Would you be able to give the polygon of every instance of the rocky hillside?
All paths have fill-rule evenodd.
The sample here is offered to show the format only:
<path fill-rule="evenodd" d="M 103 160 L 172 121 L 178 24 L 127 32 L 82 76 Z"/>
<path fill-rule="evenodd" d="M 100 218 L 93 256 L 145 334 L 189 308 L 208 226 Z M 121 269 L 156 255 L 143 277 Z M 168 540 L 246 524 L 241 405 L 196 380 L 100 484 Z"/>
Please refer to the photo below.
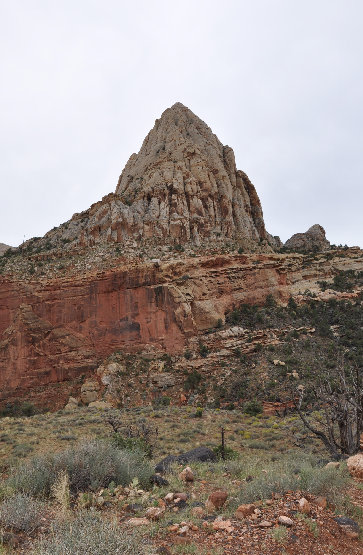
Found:
<path fill-rule="evenodd" d="M 7 245 L 3 243 L 0 243 L 0 256 L 2 256 L 10 247 Z"/>
<path fill-rule="evenodd" d="M 207 125 L 179 102 L 166 110 L 145 139 L 139 153 L 131 156 L 119 179 L 116 191 L 41 238 L 33 238 L 19 248 L 8 251 L 0 258 L 0 379 L 1 401 L 29 396 L 41 404 L 64 405 L 69 394 L 79 395 L 82 380 L 95 372 L 100 386 L 108 359 L 119 351 L 120 376 L 132 370 L 122 367 L 125 357 L 130 355 L 151 360 L 151 376 L 163 356 L 176 356 L 176 389 L 171 391 L 175 398 L 182 393 L 183 352 L 188 349 L 197 354 L 201 340 L 210 349 L 228 353 L 235 347 L 248 351 L 255 339 L 244 330 L 225 329 L 207 338 L 202 335 L 226 325 L 226 315 L 242 304 L 263 305 L 270 296 L 280 305 L 286 305 L 291 296 L 298 300 L 305 291 L 311 291 L 322 301 L 345 292 L 329 291 L 329 285 L 344 272 L 362 272 L 362 251 L 358 248 L 347 249 L 331 248 L 322 227 L 316 224 L 305 233 L 293 236 L 282 250 L 280 240 L 266 232 L 260 203 L 256 191 L 246 175 L 236 168 L 232 148 L 222 145 Z M 135 377 L 131 394 L 125 384 L 122 396 L 139 405 L 147 397 L 151 380 Z M 199 372 L 202 366 L 207 371 L 206 379 L 223 360 L 217 355 L 213 366 L 195 356 L 188 370 Z M 357 282 L 347 295 L 358 295 L 361 286 Z M 54 398 L 49 396 L 50 387 L 57 389 Z M 318 284 L 323 281 L 326 285 L 323 291 Z M 268 334 L 259 330 L 261 337 Z"/>

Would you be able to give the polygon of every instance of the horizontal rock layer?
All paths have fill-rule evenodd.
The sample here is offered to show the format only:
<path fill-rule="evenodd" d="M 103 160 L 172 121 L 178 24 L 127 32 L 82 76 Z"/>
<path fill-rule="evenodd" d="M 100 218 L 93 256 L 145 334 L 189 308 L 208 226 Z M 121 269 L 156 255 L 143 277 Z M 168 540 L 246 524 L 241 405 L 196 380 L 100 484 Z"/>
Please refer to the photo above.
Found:
<path fill-rule="evenodd" d="M 317 280 L 331 277 L 335 268 L 361 268 L 361 259 L 345 256 L 334 261 L 324 258 L 307 266 L 302 255 L 222 255 L 215 257 L 190 258 L 185 260 L 135 265 L 94 274 L 90 273 L 74 279 L 53 279 L 30 282 L 19 281 L 14 277 L 0 277 L 0 385 L 2 400 L 17 391 L 19 396 L 28 389 L 73 379 L 96 368 L 102 360 L 116 350 L 132 352 L 147 348 L 174 353 L 183 351 L 186 337 L 192 337 L 224 320 L 225 313 L 242 302 L 261 303 L 269 293 L 281 301 L 287 301 L 288 296 L 313 287 Z"/>

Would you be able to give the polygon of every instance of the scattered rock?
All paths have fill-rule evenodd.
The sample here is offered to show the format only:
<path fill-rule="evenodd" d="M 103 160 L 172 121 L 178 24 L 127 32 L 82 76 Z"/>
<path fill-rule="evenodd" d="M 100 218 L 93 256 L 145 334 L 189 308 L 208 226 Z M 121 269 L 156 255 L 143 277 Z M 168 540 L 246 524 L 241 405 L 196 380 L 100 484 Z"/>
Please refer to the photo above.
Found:
<path fill-rule="evenodd" d="M 324 468 L 336 468 L 336 469 L 340 467 L 340 462 L 337 462 L 331 461 L 327 463 Z"/>
<path fill-rule="evenodd" d="M 345 517 L 336 517 L 334 519 L 340 527 L 343 532 L 349 537 L 353 539 L 355 539 L 359 537 L 359 525 L 353 520 L 349 518 Z"/>
<path fill-rule="evenodd" d="M 265 520 L 262 520 L 258 525 L 259 527 L 264 528 L 272 527 L 273 525 L 273 523 L 269 521 Z"/>
<path fill-rule="evenodd" d="M 149 525 L 150 523 L 150 521 L 148 519 L 144 518 L 139 518 L 135 517 L 128 520 L 127 523 L 128 524 L 132 526 L 139 527 L 137 526 Z"/>
<path fill-rule="evenodd" d="M 194 475 L 191 468 L 188 465 L 179 475 L 179 479 L 187 483 L 189 482 L 189 483 L 194 481 Z"/>
<path fill-rule="evenodd" d="M 252 504 L 241 504 L 237 509 L 235 513 L 235 517 L 238 519 L 243 519 L 247 517 L 248 516 L 253 514 L 256 507 Z"/>
<path fill-rule="evenodd" d="M 354 478 L 359 479 L 363 479 L 363 453 L 359 453 L 355 455 L 348 458 L 346 462 L 347 462 L 348 471 Z"/>
<path fill-rule="evenodd" d="M 299 501 L 299 511 L 304 514 L 310 514 L 311 510 L 311 508 L 310 504 L 307 500 L 306 498 L 301 498 Z"/>
<path fill-rule="evenodd" d="M 211 493 L 208 498 L 208 502 L 212 504 L 216 509 L 220 509 L 225 503 L 229 494 L 225 491 L 221 490 L 218 490 Z"/>
<path fill-rule="evenodd" d="M 69 397 L 69 399 L 65 407 L 64 406 L 64 410 L 68 411 L 72 411 L 78 408 L 79 404 L 77 399 L 73 397 Z"/>
<path fill-rule="evenodd" d="M 327 507 L 327 499 L 324 497 L 317 497 L 315 500 L 315 504 L 321 508 L 324 509 Z"/>
<path fill-rule="evenodd" d="M 169 493 L 164 497 L 164 501 L 168 504 L 172 503 L 174 499 L 174 494 L 171 492 Z"/>
<path fill-rule="evenodd" d="M 178 534 L 181 536 L 186 536 L 189 530 L 189 526 L 185 525 L 186 526 L 182 526 L 178 531 Z"/>
<path fill-rule="evenodd" d="M 282 525 L 283 525 L 287 527 L 291 527 L 293 524 L 293 520 L 286 516 L 282 515 L 278 517 L 278 522 Z"/>
<path fill-rule="evenodd" d="M 150 520 L 155 521 L 159 520 L 164 513 L 165 511 L 165 509 L 157 507 L 150 507 L 146 512 L 145 517 Z"/>
<path fill-rule="evenodd" d="M 220 518 L 215 518 L 217 519 L 213 522 L 212 526 L 214 530 L 223 530 L 228 532 L 229 533 L 233 531 L 234 529 L 234 527 L 232 527 L 231 522 L 230 520 L 223 520 Z"/>
<path fill-rule="evenodd" d="M 166 373 L 160 373 L 151 375 L 150 377 L 150 381 L 151 385 L 160 389 L 166 389 L 174 386 L 176 382 L 175 376 L 173 374 L 164 372 Z"/>
<path fill-rule="evenodd" d="M 204 518 L 205 513 L 202 507 L 196 506 L 198 507 L 193 507 L 191 511 L 192 516 L 196 518 Z"/>
<path fill-rule="evenodd" d="M 183 492 L 178 492 L 173 494 L 173 498 L 175 502 L 178 500 L 187 501 L 189 495 Z"/>
<path fill-rule="evenodd" d="M 169 485 L 169 482 L 164 478 L 158 474 L 155 474 L 150 477 L 150 482 L 160 487 Z"/>

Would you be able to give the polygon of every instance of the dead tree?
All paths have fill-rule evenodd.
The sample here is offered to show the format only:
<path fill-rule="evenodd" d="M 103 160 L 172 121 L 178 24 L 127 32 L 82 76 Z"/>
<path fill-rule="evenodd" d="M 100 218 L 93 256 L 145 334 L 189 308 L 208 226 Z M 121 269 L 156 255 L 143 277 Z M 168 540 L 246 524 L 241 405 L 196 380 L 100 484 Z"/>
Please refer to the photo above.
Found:
<path fill-rule="evenodd" d="M 353 366 L 347 365 L 342 357 L 336 369 L 329 373 L 325 371 L 317 374 L 314 381 L 307 387 L 298 387 L 299 398 L 295 405 L 299 415 L 307 429 L 320 439 L 331 454 L 333 458 L 338 459 L 346 455 L 352 455 L 358 452 L 360 447 L 360 436 L 363 430 L 363 369 L 357 365 Z M 304 406 L 305 398 L 308 391 L 312 405 L 320 409 L 323 418 L 314 421 Z"/>

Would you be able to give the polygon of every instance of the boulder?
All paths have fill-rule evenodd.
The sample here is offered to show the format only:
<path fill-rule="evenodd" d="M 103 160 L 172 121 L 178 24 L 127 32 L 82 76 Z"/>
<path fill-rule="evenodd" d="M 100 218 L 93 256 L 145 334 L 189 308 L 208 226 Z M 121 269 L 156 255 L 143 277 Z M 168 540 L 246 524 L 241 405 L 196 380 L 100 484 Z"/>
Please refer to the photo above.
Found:
<path fill-rule="evenodd" d="M 359 453 L 353 456 L 352 456 L 347 459 L 347 465 L 349 473 L 355 478 L 360 480 L 363 479 L 363 453 Z"/>
<path fill-rule="evenodd" d="M 235 517 L 238 519 L 243 519 L 253 514 L 255 509 L 256 508 L 254 504 L 241 504 L 237 509 L 235 513 Z"/>
<path fill-rule="evenodd" d="M 69 399 L 67 403 L 64 408 L 64 410 L 68 411 L 72 411 L 78 408 L 79 404 L 77 399 L 73 397 L 69 397 Z"/>
<path fill-rule="evenodd" d="M 304 514 L 310 514 L 311 510 L 310 504 L 307 500 L 306 498 L 301 498 L 299 501 L 299 512 L 303 513 Z"/>
<path fill-rule="evenodd" d="M 155 472 L 160 473 L 167 471 L 170 466 L 174 463 L 185 464 L 193 462 L 202 462 L 215 461 L 217 457 L 213 451 L 207 447 L 201 446 L 184 453 L 180 455 L 170 455 L 165 458 L 158 463 L 155 467 Z"/>
<path fill-rule="evenodd" d="M 359 525 L 353 520 L 349 518 L 345 517 L 337 517 L 333 519 L 337 522 L 337 523 L 343 532 L 349 537 L 353 539 L 357 539 L 359 536 L 360 528 L 359 530 Z"/>
<path fill-rule="evenodd" d="M 282 515 L 278 517 L 278 520 L 279 524 L 280 524 L 287 527 L 291 527 L 293 524 L 293 520 L 290 518 L 284 515 Z"/>
<path fill-rule="evenodd" d="M 179 475 L 179 477 L 182 481 L 187 482 L 193 482 L 194 480 L 194 475 L 191 468 L 189 466 L 185 468 L 184 468 L 182 472 Z"/>
<path fill-rule="evenodd" d="M 211 493 L 208 498 L 208 502 L 212 504 L 213 505 L 215 509 L 220 509 L 225 503 L 229 494 L 225 491 L 221 490 L 218 490 Z"/>
<path fill-rule="evenodd" d="M 88 405 L 88 404 L 97 400 L 99 393 L 100 390 L 100 386 L 98 382 L 94 380 L 89 379 L 84 382 L 81 387 L 81 400 L 84 405 Z"/>
<path fill-rule="evenodd" d="M 176 380 L 174 376 L 170 373 L 160 373 L 158 374 L 154 374 L 150 376 L 150 380 L 151 384 L 152 385 L 160 389 L 166 389 L 174 386 L 176 382 Z"/>
<path fill-rule="evenodd" d="M 291 238 L 287 240 L 284 246 L 291 250 L 300 251 L 321 251 L 326 250 L 330 248 L 330 244 L 326 237 L 325 231 L 323 227 L 318 224 L 316 224 L 309 228 L 307 232 L 294 234 Z"/>

